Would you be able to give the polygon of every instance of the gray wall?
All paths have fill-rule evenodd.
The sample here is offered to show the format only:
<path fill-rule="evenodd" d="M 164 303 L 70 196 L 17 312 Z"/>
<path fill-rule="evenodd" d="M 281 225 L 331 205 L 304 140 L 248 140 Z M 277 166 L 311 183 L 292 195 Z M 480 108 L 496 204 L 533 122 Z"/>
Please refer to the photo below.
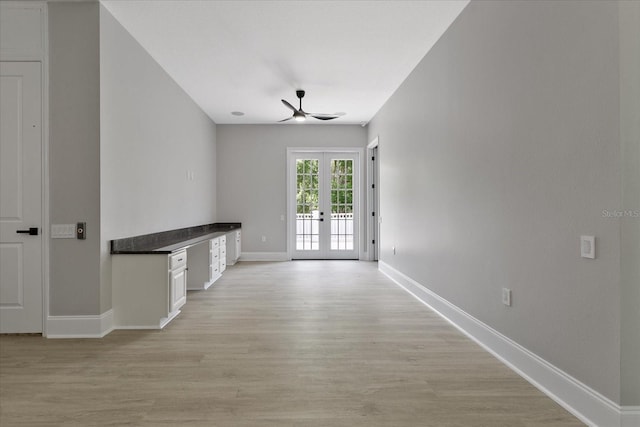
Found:
<path fill-rule="evenodd" d="M 217 125 L 218 156 L 217 161 L 218 205 L 217 215 L 219 221 L 241 221 L 243 225 L 242 252 L 286 252 L 286 147 L 366 147 L 366 132 L 363 127 L 352 125 L 273 125 Z M 260 241 L 263 235 L 267 237 L 267 242 Z M 281 221 L 281 215 L 285 215 L 285 221 Z"/>
<path fill-rule="evenodd" d="M 621 138 L 623 170 L 623 211 L 640 212 L 640 2 L 628 1 L 620 4 L 620 90 Z M 640 219 L 632 215 L 621 218 L 622 257 L 621 262 L 621 357 L 622 405 L 640 405 L 640 262 Z"/>
<path fill-rule="evenodd" d="M 216 216 L 216 126 L 202 111 L 115 19 L 106 8 L 100 7 L 100 44 L 101 168 L 102 259 L 103 281 L 108 283 L 110 270 L 108 240 L 215 222 Z"/>
<path fill-rule="evenodd" d="M 621 207 L 621 187 L 618 58 L 618 10 L 615 2 L 483 2 L 471 2 L 368 126 L 370 139 L 380 136 L 381 259 L 490 326 L 611 399 L 620 402 L 620 226 L 617 220 L 603 218 L 602 210 Z M 579 237 L 582 233 L 597 236 L 597 260 L 581 259 L 579 252 Z M 513 289 L 513 307 L 501 305 L 501 287 Z"/>
<path fill-rule="evenodd" d="M 50 219 L 53 224 L 87 221 L 87 240 L 51 239 L 50 254 L 50 315 L 86 315 L 101 313 L 100 266 L 100 104 L 99 9 L 98 3 L 49 3 L 50 111 Z"/>
<path fill-rule="evenodd" d="M 216 126 L 115 20 L 99 3 L 55 2 L 49 4 L 50 65 L 50 199 L 52 224 L 87 221 L 87 240 L 55 239 L 51 240 L 50 279 L 50 315 L 97 315 L 111 309 L 110 263 L 108 242 L 112 239 L 212 222 L 216 221 Z M 193 179 L 188 178 L 187 171 L 193 172 Z"/>

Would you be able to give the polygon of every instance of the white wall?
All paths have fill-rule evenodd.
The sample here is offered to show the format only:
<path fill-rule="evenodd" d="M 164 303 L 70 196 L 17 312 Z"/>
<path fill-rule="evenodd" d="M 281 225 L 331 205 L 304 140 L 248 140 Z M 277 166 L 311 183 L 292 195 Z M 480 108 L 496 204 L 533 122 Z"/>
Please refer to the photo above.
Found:
<path fill-rule="evenodd" d="M 380 137 L 381 260 L 614 401 L 620 402 L 620 221 L 604 218 L 601 211 L 621 206 L 618 52 L 618 10 L 615 2 L 482 2 L 471 2 L 369 125 L 369 139 Z M 585 260 L 579 256 L 579 236 L 584 233 L 597 236 L 597 260 Z M 513 289 L 513 307 L 501 305 L 501 287 Z"/>
<path fill-rule="evenodd" d="M 264 252 L 281 253 L 286 252 L 286 147 L 366 147 L 366 132 L 363 127 L 352 125 L 315 125 L 306 123 L 301 125 L 217 125 L 218 155 L 217 159 L 218 207 L 217 216 L 219 221 L 241 221 L 243 230 L 242 245 L 242 252 Z M 267 237 L 267 242 L 260 241 L 263 235 Z M 285 214 L 285 221 L 281 221 L 280 216 Z"/>
<path fill-rule="evenodd" d="M 103 280 L 109 282 L 109 240 L 215 222 L 216 200 L 216 126 L 202 111 L 115 19 L 106 8 L 100 6 L 100 67 L 101 175 L 102 254 Z"/>

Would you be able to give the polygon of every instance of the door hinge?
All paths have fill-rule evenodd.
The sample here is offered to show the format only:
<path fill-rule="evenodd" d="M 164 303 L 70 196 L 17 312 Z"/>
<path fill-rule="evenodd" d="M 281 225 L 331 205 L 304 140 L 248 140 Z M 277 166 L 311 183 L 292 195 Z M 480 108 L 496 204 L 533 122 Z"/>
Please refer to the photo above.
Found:
<path fill-rule="evenodd" d="M 372 244 L 375 244 L 375 240 L 372 240 Z"/>
<path fill-rule="evenodd" d="M 375 189 L 375 184 L 372 184 L 371 187 L 373 189 Z"/>
<path fill-rule="evenodd" d="M 372 212 L 372 216 L 375 216 L 375 212 Z"/>
<path fill-rule="evenodd" d="M 374 161 L 375 161 L 375 156 L 372 156 L 371 160 Z"/>

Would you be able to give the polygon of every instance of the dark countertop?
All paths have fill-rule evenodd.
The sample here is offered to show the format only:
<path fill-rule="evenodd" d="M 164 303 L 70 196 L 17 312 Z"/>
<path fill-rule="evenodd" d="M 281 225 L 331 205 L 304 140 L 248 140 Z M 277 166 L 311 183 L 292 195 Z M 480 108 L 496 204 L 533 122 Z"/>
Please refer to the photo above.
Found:
<path fill-rule="evenodd" d="M 111 242 L 111 254 L 169 254 L 203 242 L 241 228 L 241 223 L 214 223 L 209 224 L 143 235 L 113 240 Z"/>

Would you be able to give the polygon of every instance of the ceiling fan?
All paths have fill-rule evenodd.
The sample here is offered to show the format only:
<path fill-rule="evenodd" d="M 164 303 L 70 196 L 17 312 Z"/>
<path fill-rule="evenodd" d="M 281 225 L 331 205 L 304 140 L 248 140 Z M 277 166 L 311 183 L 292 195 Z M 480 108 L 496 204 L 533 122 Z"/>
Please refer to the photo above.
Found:
<path fill-rule="evenodd" d="M 309 116 L 321 120 L 331 120 L 340 117 L 340 115 L 336 114 L 311 113 L 305 112 L 302 108 L 302 99 L 305 95 L 305 90 L 296 90 L 296 95 L 299 100 L 299 108 L 297 109 L 287 101 L 283 99 L 281 100 L 284 105 L 293 111 L 293 115 L 285 119 L 278 121 L 281 122 L 287 121 L 293 119 L 300 122 L 305 121 L 307 116 Z"/>

